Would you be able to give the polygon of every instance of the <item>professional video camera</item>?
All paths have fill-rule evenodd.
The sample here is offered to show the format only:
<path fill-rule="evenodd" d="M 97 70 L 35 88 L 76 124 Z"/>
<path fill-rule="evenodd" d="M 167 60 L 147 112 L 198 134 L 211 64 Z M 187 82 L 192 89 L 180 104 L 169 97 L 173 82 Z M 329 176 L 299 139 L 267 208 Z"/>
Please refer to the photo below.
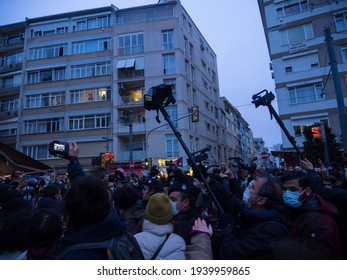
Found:
<path fill-rule="evenodd" d="M 159 110 L 161 106 L 162 107 L 167 107 L 170 103 L 175 104 L 176 102 L 175 98 L 173 97 L 171 85 L 160 84 L 160 85 L 153 87 L 152 87 L 148 90 L 147 94 L 144 95 L 144 106 L 146 110 Z"/>
<path fill-rule="evenodd" d="M 69 150 L 69 143 L 56 140 L 53 140 L 49 145 L 49 153 L 54 156 L 68 156 Z"/>
<path fill-rule="evenodd" d="M 256 169 L 256 164 L 253 162 L 257 160 L 256 156 L 255 158 L 252 158 L 252 162 L 253 163 L 249 164 L 244 163 L 240 157 L 232 157 L 228 159 L 230 160 L 234 160 L 235 162 L 235 167 L 238 167 L 240 171 L 241 169 L 246 170 L 252 172 L 254 172 Z"/>
<path fill-rule="evenodd" d="M 191 153 L 195 160 L 195 162 L 201 164 L 202 161 L 208 159 L 208 154 L 206 153 L 210 151 L 210 149 L 211 148 L 207 147 L 203 149 L 193 153 Z M 188 165 L 191 165 L 192 163 L 190 159 L 188 157 L 187 161 Z"/>

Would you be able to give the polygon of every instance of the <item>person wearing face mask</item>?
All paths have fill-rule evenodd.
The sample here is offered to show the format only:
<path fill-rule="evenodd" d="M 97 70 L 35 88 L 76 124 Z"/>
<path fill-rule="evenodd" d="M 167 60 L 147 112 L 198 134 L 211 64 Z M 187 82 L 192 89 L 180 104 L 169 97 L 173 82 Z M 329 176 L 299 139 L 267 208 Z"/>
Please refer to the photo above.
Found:
<path fill-rule="evenodd" d="M 169 193 L 169 197 L 172 203 L 173 207 L 174 218 L 178 229 L 177 233 L 185 240 L 186 244 L 190 244 L 190 232 L 195 221 L 200 215 L 195 206 L 195 202 L 197 193 L 197 188 L 187 184 L 175 181 L 175 185 L 170 188 Z"/>
<path fill-rule="evenodd" d="M 312 249 L 324 259 L 342 259 L 341 239 L 338 227 L 335 220 L 339 216 L 339 212 L 335 206 L 313 191 L 311 187 L 310 179 L 308 175 L 301 171 L 290 171 L 281 177 L 283 192 L 283 200 L 289 211 L 293 224 L 292 233 L 292 237 L 297 240 L 306 242 Z"/>
<path fill-rule="evenodd" d="M 220 230 L 214 237 L 214 254 L 216 259 L 231 259 L 235 260 L 248 259 L 272 259 L 270 248 L 271 243 L 289 237 L 290 231 L 290 224 L 281 211 L 283 207 L 279 182 L 265 173 L 257 173 L 249 184 L 245 191 L 242 199 L 230 192 L 230 189 L 224 188 L 217 184 L 216 181 L 211 180 L 210 184 L 226 213 L 221 214 L 219 222 Z"/>

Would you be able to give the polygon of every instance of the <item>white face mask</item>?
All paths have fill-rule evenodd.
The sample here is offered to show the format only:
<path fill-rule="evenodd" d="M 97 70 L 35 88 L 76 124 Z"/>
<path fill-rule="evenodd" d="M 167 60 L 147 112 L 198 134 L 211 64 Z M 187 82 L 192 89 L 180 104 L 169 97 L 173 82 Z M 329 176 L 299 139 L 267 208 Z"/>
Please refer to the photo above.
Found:
<path fill-rule="evenodd" d="M 175 215 L 179 213 L 179 210 L 178 212 L 176 202 L 174 202 L 170 200 L 171 203 L 173 208 L 173 215 Z"/>
<path fill-rule="evenodd" d="M 250 204 L 249 202 L 250 194 L 248 186 L 243 193 L 243 200 L 245 204 L 246 207 L 249 208 L 250 208 Z"/>

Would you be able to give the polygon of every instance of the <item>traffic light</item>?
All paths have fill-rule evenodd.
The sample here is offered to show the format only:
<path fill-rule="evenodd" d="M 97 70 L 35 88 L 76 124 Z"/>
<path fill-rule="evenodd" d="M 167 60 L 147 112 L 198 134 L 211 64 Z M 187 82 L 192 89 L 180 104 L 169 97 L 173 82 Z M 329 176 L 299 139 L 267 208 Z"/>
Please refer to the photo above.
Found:
<path fill-rule="evenodd" d="M 100 154 L 101 162 L 101 168 L 106 169 L 107 165 L 107 164 L 115 162 L 114 161 L 114 154 L 110 152 L 105 152 L 107 153 L 102 153 Z"/>
<path fill-rule="evenodd" d="M 148 169 L 148 159 L 147 158 L 143 160 L 142 163 L 142 168 L 147 169 Z"/>
<path fill-rule="evenodd" d="M 148 158 L 148 169 L 151 169 L 153 165 L 153 159 L 152 158 Z"/>
<path fill-rule="evenodd" d="M 319 127 L 311 127 L 311 131 L 313 136 L 313 138 L 321 138 L 321 131 Z"/>
<path fill-rule="evenodd" d="M 191 107 L 191 113 L 192 113 L 191 117 L 191 121 L 194 122 L 199 122 L 199 108 L 198 106 L 195 106 Z"/>

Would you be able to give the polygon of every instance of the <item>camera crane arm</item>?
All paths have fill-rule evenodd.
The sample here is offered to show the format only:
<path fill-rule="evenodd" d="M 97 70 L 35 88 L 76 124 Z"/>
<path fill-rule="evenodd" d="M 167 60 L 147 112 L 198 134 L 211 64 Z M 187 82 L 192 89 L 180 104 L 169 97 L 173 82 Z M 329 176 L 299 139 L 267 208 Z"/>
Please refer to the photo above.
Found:
<path fill-rule="evenodd" d="M 175 104 L 176 101 L 172 93 L 172 89 L 170 85 L 161 84 L 155 87 L 150 88 L 144 96 L 144 106 L 146 110 L 155 110 L 157 113 L 156 119 L 158 123 L 160 123 L 159 116 L 158 112 L 160 111 L 169 125 L 183 148 L 189 159 L 191 167 L 193 168 L 194 172 L 197 172 L 212 198 L 220 214 L 225 213 L 221 205 L 205 177 L 202 172 L 198 167 L 197 163 L 194 156 L 190 152 L 188 148 L 182 138 L 182 136 L 173 123 L 169 115 L 165 109 L 170 103 Z"/>
<path fill-rule="evenodd" d="M 273 93 L 266 90 L 264 90 L 252 96 L 253 101 L 251 102 L 254 103 L 256 108 L 260 106 L 260 105 L 267 106 L 269 110 L 271 119 L 274 117 L 281 128 L 294 148 L 301 159 L 301 161 L 305 159 L 298 147 L 296 146 L 296 142 L 293 136 L 292 137 L 279 117 L 277 113 L 271 104 L 271 102 L 275 97 Z M 265 95 L 261 96 L 262 92 L 263 94 L 265 91 Z"/>

